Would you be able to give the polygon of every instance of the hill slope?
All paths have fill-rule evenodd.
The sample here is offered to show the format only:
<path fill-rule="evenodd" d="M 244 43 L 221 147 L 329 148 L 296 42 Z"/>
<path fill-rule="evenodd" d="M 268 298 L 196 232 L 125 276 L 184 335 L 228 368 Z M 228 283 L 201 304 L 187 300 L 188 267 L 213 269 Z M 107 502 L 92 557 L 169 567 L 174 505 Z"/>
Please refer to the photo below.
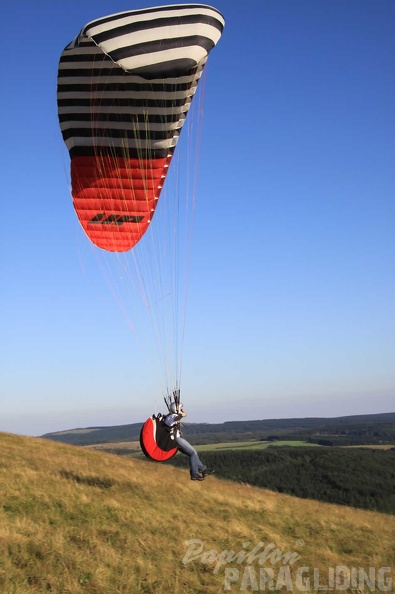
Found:
<path fill-rule="evenodd" d="M 395 555 L 395 517 L 296 498 L 210 477 L 203 483 L 191 482 L 186 470 L 86 450 L 45 440 L 0 434 L 0 592 L 19 594 L 53 592 L 59 593 L 124 594 L 144 593 L 167 594 L 238 592 L 243 584 L 247 591 L 261 588 L 259 569 L 270 580 L 265 589 L 278 590 L 282 580 L 292 580 L 294 590 L 314 590 L 314 570 L 320 586 L 333 578 L 341 586 L 350 577 L 358 581 L 368 576 L 377 591 L 380 580 L 386 580 L 387 589 L 390 572 L 379 568 L 390 567 Z M 200 550 L 186 557 L 192 539 Z M 220 553 L 231 551 L 245 553 L 233 559 Z"/>

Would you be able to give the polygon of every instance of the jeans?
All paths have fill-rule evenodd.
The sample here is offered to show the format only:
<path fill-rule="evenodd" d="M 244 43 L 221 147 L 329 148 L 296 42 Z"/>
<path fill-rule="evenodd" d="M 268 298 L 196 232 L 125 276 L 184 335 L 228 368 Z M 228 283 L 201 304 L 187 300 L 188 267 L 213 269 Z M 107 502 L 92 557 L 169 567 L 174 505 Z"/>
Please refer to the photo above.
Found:
<path fill-rule="evenodd" d="M 175 441 L 176 441 L 178 447 L 181 452 L 189 457 L 190 472 L 191 476 L 196 475 L 206 469 L 206 467 L 201 461 L 196 451 L 186 440 L 181 437 L 177 437 Z"/>

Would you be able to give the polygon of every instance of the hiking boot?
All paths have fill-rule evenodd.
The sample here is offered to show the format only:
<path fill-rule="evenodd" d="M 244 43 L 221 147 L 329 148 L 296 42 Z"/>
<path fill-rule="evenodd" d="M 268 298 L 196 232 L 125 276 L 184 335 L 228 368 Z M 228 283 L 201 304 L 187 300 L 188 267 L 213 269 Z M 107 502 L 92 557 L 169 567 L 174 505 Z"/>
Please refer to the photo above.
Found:
<path fill-rule="evenodd" d="M 213 474 L 215 473 L 215 469 L 210 469 L 206 468 L 206 469 L 202 471 L 202 476 L 205 477 L 208 475 Z"/>
<path fill-rule="evenodd" d="M 191 480 L 197 481 L 201 481 L 205 480 L 205 477 L 201 475 L 191 475 Z"/>

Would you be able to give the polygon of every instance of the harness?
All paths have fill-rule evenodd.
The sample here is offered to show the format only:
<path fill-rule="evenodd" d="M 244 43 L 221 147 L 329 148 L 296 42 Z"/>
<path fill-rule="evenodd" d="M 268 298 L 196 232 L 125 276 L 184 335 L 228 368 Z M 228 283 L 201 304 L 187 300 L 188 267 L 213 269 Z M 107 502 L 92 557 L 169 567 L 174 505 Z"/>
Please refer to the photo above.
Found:
<path fill-rule="evenodd" d="M 171 440 L 175 440 L 177 436 L 177 432 L 181 432 L 181 422 L 179 421 L 174 422 L 171 426 L 166 423 L 166 419 L 172 415 L 170 412 L 169 414 L 162 416 L 163 415 L 158 415 L 158 417 L 157 417 L 161 424 L 166 430 L 169 434 Z"/>
<path fill-rule="evenodd" d="M 164 399 L 169 413 L 164 415 L 160 413 L 157 415 L 152 415 L 144 424 L 140 432 L 140 445 L 143 452 L 149 459 L 161 462 L 169 459 L 175 455 L 179 449 L 177 438 L 181 433 L 181 419 L 183 415 L 170 412 L 173 397 L 178 409 L 180 401 L 180 389 L 173 390 L 173 396 L 168 395 Z M 170 416 L 176 417 L 179 416 L 179 419 L 174 421 L 170 426 L 166 422 Z"/>

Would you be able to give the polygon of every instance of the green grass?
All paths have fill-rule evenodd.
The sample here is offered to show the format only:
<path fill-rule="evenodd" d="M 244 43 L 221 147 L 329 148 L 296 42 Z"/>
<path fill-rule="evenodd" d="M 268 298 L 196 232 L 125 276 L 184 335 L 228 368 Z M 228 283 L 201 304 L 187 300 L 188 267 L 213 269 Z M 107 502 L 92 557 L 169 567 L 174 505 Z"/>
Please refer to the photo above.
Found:
<path fill-rule="evenodd" d="M 292 446 L 304 446 L 321 447 L 316 444 L 312 444 L 302 441 L 286 441 L 279 440 L 277 441 L 256 441 L 234 442 L 201 445 L 195 446 L 196 450 L 201 452 L 208 451 L 235 450 L 262 450 L 269 447 Z"/>
<path fill-rule="evenodd" d="M 298 447 L 302 446 L 321 447 L 321 446 L 303 441 L 277 440 L 279 441 L 252 441 L 228 442 L 200 445 L 194 446 L 196 450 L 200 452 L 219 451 L 257 450 L 263 450 L 269 447 L 291 446 Z M 135 457 L 140 458 L 144 457 L 139 442 L 131 441 L 132 442 L 109 443 L 102 444 L 91 446 L 83 446 L 98 451 L 104 451 L 114 453 L 121 451 Z"/>

